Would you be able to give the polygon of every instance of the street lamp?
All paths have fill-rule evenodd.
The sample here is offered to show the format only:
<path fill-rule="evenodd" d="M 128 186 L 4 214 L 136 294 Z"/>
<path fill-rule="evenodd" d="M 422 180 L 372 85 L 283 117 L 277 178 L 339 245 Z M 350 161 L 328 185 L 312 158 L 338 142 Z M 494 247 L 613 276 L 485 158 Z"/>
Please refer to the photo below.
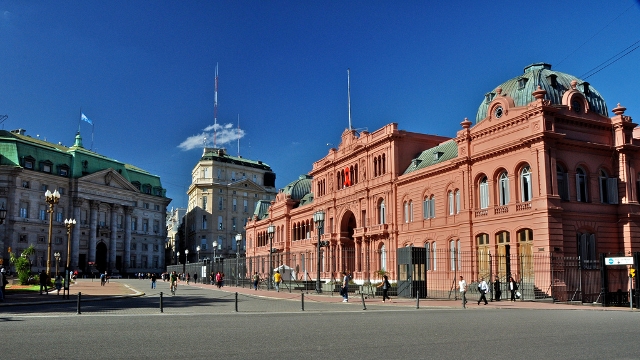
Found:
<path fill-rule="evenodd" d="M 239 257 L 240 247 L 242 243 L 242 234 L 238 233 L 235 237 L 236 241 L 236 287 L 238 286 L 239 268 Z"/>
<path fill-rule="evenodd" d="M 189 263 L 188 262 L 188 255 L 189 251 L 187 248 L 185 251 L 185 264 Z"/>
<path fill-rule="evenodd" d="M 56 258 L 56 280 L 58 276 L 58 266 L 61 255 L 59 252 L 55 252 L 54 255 L 55 260 Z"/>
<path fill-rule="evenodd" d="M 196 247 L 197 253 L 197 262 L 199 262 L 199 253 L 201 249 L 201 247 L 199 246 Z"/>
<path fill-rule="evenodd" d="M 70 250 L 70 246 L 71 236 L 72 230 L 76 223 L 76 219 L 65 219 L 64 223 L 67 229 L 68 240 L 67 253 L 65 272 L 65 286 L 63 292 L 63 298 L 66 290 L 66 297 L 69 298 L 71 270 L 70 272 L 70 256 L 71 258 Z"/>
<path fill-rule="evenodd" d="M 267 233 L 269 238 L 270 245 L 269 256 L 269 271 L 270 277 L 268 283 L 268 289 L 271 289 L 271 282 L 273 278 L 272 257 L 273 250 L 272 243 L 273 238 L 275 230 L 275 227 L 271 223 L 267 229 Z"/>
<path fill-rule="evenodd" d="M 178 252 L 176 252 L 178 266 L 180 263 L 179 258 L 180 254 L 179 250 Z"/>
<path fill-rule="evenodd" d="M 213 250 L 213 255 L 214 263 L 217 263 L 217 261 L 215 253 L 218 245 L 217 241 L 214 240 L 212 244 Z"/>
<path fill-rule="evenodd" d="M 47 211 L 49 214 L 49 220 L 50 220 L 48 236 L 47 259 L 47 268 L 46 272 L 47 276 L 50 276 L 50 268 L 52 240 L 52 225 L 54 209 L 54 205 L 55 205 L 59 202 L 60 196 L 59 192 L 56 189 L 52 194 L 48 189 L 45 193 L 45 200 L 49 207 Z"/>
<path fill-rule="evenodd" d="M 317 254 L 317 268 L 316 289 L 316 293 L 320 293 L 321 291 L 320 270 L 321 266 L 321 237 L 322 231 L 324 224 L 324 219 L 325 213 L 321 209 L 313 214 L 313 220 L 315 224 L 318 231 Z"/>

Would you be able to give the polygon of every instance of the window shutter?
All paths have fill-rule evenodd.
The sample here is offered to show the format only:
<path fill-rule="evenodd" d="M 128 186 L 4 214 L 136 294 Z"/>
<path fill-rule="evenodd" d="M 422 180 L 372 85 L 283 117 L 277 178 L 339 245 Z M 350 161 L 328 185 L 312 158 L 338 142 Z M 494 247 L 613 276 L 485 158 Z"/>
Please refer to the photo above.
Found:
<path fill-rule="evenodd" d="M 431 201 L 430 207 L 431 213 L 430 211 L 431 218 L 435 218 L 435 198 L 432 198 Z"/>
<path fill-rule="evenodd" d="M 618 189 L 617 178 L 608 178 L 607 181 L 607 186 L 609 202 L 611 204 L 618 204 Z"/>
<path fill-rule="evenodd" d="M 580 175 L 578 174 L 576 174 L 576 189 L 577 201 L 580 202 L 584 200 L 581 197 L 580 179 Z"/>

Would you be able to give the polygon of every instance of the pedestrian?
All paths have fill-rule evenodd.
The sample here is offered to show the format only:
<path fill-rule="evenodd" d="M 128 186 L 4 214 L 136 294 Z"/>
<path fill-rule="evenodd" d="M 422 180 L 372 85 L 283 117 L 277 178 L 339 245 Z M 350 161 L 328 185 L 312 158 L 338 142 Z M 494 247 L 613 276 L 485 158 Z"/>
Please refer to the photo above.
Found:
<path fill-rule="evenodd" d="M 59 295 L 59 293 L 62 287 L 62 276 L 60 275 L 58 275 L 55 280 L 54 284 L 57 291 L 57 295 Z"/>
<path fill-rule="evenodd" d="M 511 296 L 510 301 L 516 302 L 516 293 L 518 289 L 518 286 L 513 277 L 509 277 L 509 288 Z"/>
<path fill-rule="evenodd" d="M 223 287 L 224 285 L 224 279 L 225 275 L 224 272 L 221 272 L 221 280 L 220 287 Z"/>
<path fill-rule="evenodd" d="M 494 285 L 494 293 L 495 301 L 500 301 L 501 295 L 500 282 L 498 277 L 496 275 Z"/>
<path fill-rule="evenodd" d="M 100 276 L 100 280 L 101 286 L 104 286 L 106 282 L 106 272 L 105 274 L 101 273 Z"/>
<path fill-rule="evenodd" d="M 194 278 L 194 283 L 198 284 L 197 283 L 197 277 L 198 279 L 197 273 L 194 273 L 193 280 Z"/>
<path fill-rule="evenodd" d="M 277 291 L 278 293 L 279 291 L 279 289 L 280 283 L 282 279 L 281 275 L 279 272 L 279 270 L 278 269 L 274 275 L 274 279 L 275 287 Z"/>
<path fill-rule="evenodd" d="M 216 274 L 215 279 L 217 288 L 221 288 L 222 284 L 222 276 L 220 271 L 219 270 Z"/>
<path fill-rule="evenodd" d="M 46 295 L 48 295 L 48 278 L 47 274 L 45 270 L 42 270 L 40 276 L 39 282 L 40 286 L 40 295 L 42 295 L 43 287 Z"/>
<path fill-rule="evenodd" d="M 349 277 L 346 272 L 343 271 L 342 273 L 343 277 L 343 282 L 341 290 L 341 294 L 343 298 L 343 302 L 348 302 L 348 291 Z"/>
<path fill-rule="evenodd" d="M 186 284 L 189 285 L 190 279 L 190 275 L 188 272 L 186 275 Z"/>
<path fill-rule="evenodd" d="M 151 275 L 151 289 L 156 289 L 157 274 L 153 273 Z"/>
<path fill-rule="evenodd" d="M 258 272 L 255 272 L 253 276 L 253 282 L 254 290 L 257 290 L 258 285 L 260 278 L 258 274 Z"/>
<path fill-rule="evenodd" d="M 215 277 L 216 275 L 214 271 L 212 271 L 210 275 L 210 283 L 211 285 L 215 285 Z"/>
<path fill-rule="evenodd" d="M 385 302 L 385 298 L 389 300 L 390 300 L 390 297 L 388 295 L 388 290 L 390 289 L 391 285 L 388 280 L 388 276 L 386 275 L 383 276 L 383 281 L 376 287 L 382 287 L 383 297 L 383 301 L 382 299 L 383 304 Z"/>
<path fill-rule="evenodd" d="M 488 285 L 484 279 L 485 278 L 481 277 L 481 281 L 478 285 L 478 289 L 480 294 L 480 297 L 478 301 L 478 305 L 483 301 L 484 301 L 484 305 L 487 305 L 486 293 L 487 293 L 489 289 Z"/>
<path fill-rule="evenodd" d="M 466 308 L 466 302 L 467 304 L 466 296 L 467 288 L 467 284 L 462 275 L 460 277 L 459 286 L 460 296 L 461 294 L 463 308 Z"/>

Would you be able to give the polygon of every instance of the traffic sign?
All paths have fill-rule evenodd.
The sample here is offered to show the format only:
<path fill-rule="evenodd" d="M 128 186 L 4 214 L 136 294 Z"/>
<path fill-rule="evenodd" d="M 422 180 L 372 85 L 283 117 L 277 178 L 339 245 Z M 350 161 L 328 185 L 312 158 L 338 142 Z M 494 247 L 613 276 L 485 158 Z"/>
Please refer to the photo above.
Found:
<path fill-rule="evenodd" d="M 606 257 L 605 260 L 605 265 L 632 265 L 634 264 L 633 257 Z"/>

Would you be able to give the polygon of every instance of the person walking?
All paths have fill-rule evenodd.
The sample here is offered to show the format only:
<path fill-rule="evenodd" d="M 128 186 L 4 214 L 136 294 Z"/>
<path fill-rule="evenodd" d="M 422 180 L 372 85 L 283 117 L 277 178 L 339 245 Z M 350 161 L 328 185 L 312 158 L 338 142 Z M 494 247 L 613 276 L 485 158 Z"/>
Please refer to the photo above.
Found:
<path fill-rule="evenodd" d="M 253 284 L 254 290 L 257 290 L 258 285 L 260 278 L 258 274 L 258 272 L 255 272 L 253 276 Z"/>
<path fill-rule="evenodd" d="M 510 301 L 516 302 L 516 293 L 518 289 L 518 286 L 513 277 L 509 277 L 509 288 L 511 296 Z"/>
<path fill-rule="evenodd" d="M 275 287 L 277 291 L 278 293 L 279 291 L 279 287 L 282 280 L 282 277 L 278 270 L 274 275 L 274 279 Z"/>
<path fill-rule="evenodd" d="M 187 273 L 186 276 L 186 284 L 189 285 L 190 279 L 191 278 L 189 273 Z"/>
<path fill-rule="evenodd" d="M 348 302 L 348 291 L 349 277 L 346 272 L 343 271 L 342 273 L 343 277 L 343 282 L 341 290 L 341 294 L 343 297 L 343 302 Z"/>
<path fill-rule="evenodd" d="M 8 282 L 5 271 L 4 267 L 0 269 L 0 301 L 4 301 L 5 287 Z"/>
<path fill-rule="evenodd" d="M 501 295 L 501 291 L 499 278 L 497 276 L 495 277 L 494 288 L 495 301 L 500 301 Z"/>
<path fill-rule="evenodd" d="M 151 289 L 156 289 L 156 285 L 157 277 L 155 273 L 152 273 L 151 276 Z"/>
<path fill-rule="evenodd" d="M 40 286 L 40 295 L 42 295 L 43 287 L 46 295 L 48 295 L 48 280 L 49 280 L 45 270 L 42 270 L 40 276 L 39 282 Z"/>
<path fill-rule="evenodd" d="M 197 273 L 194 273 L 193 280 L 194 278 L 194 283 L 198 284 L 197 283 L 197 277 L 198 279 Z"/>
<path fill-rule="evenodd" d="M 467 284 L 462 275 L 461 274 L 458 287 L 461 295 L 463 308 L 466 308 L 466 302 L 467 304 L 466 296 L 467 288 Z"/>
<path fill-rule="evenodd" d="M 390 289 L 391 285 L 388 280 L 388 276 L 386 275 L 384 275 L 383 277 L 383 281 L 376 287 L 382 287 L 383 294 L 383 298 L 382 302 L 385 303 L 385 298 L 389 300 L 390 300 L 390 297 L 388 295 L 388 290 Z"/>
<path fill-rule="evenodd" d="M 220 271 L 218 271 L 215 276 L 215 279 L 217 288 L 221 288 L 222 284 L 222 275 Z"/>
<path fill-rule="evenodd" d="M 488 303 L 486 297 L 486 293 L 487 293 L 489 289 L 488 285 L 484 279 L 485 278 L 481 277 L 481 281 L 478 286 L 479 294 L 480 292 L 480 297 L 478 301 L 478 306 L 483 300 L 485 305 L 489 304 Z"/>

